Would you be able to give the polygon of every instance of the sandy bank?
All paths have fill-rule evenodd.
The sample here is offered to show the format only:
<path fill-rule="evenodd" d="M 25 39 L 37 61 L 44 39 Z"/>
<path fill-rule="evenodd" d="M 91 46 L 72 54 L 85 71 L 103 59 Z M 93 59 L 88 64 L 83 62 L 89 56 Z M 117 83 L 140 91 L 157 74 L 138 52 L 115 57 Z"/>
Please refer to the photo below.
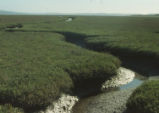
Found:
<path fill-rule="evenodd" d="M 38 112 L 41 113 L 71 113 L 72 107 L 78 102 L 78 98 L 76 96 L 72 96 L 64 94 L 62 95 L 61 96 L 57 101 L 56 101 L 51 104 L 53 105 L 51 105 L 44 111 Z"/>
<path fill-rule="evenodd" d="M 112 88 L 118 87 L 122 85 L 126 84 L 132 81 L 133 81 L 133 80 L 135 77 L 135 72 L 132 71 L 128 69 L 121 67 L 117 70 L 117 75 L 112 77 L 111 79 L 106 81 L 102 86 L 102 90 Z"/>

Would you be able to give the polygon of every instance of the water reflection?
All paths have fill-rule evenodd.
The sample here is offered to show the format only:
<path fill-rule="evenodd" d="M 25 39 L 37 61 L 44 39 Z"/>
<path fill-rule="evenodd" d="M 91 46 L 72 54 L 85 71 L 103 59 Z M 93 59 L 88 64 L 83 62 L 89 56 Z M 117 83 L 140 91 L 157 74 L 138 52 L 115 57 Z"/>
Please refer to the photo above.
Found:
<path fill-rule="evenodd" d="M 139 79 L 135 78 L 133 81 L 125 85 L 122 85 L 120 88 L 120 90 L 130 89 L 131 88 L 135 88 L 141 85 L 144 81 Z"/>

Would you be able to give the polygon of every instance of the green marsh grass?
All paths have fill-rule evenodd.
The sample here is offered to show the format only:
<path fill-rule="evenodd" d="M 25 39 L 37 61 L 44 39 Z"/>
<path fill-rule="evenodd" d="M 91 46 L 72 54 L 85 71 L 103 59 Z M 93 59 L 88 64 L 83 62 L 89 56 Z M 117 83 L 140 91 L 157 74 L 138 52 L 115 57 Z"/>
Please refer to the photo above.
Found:
<path fill-rule="evenodd" d="M 116 70 L 120 65 L 120 61 L 115 57 L 109 54 L 104 54 L 91 51 L 82 48 L 72 44 L 66 42 L 64 36 L 56 33 L 34 32 L 7 32 L 1 31 L 0 34 L 0 70 L 0 100 L 1 104 L 11 104 L 14 106 L 20 107 L 27 111 L 30 109 L 39 109 L 47 106 L 59 97 L 61 93 L 66 93 L 73 94 L 75 88 L 81 87 L 75 84 L 80 84 L 84 81 L 87 81 L 88 85 L 93 83 L 89 82 L 86 80 L 96 79 L 102 79 L 102 81 L 116 74 Z"/>
<path fill-rule="evenodd" d="M 145 82 L 145 83 L 135 90 L 129 99 L 127 103 L 127 105 L 128 113 L 135 113 L 133 112 L 138 113 L 158 113 L 159 111 L 159 81 L 155 80 L 157 81 L 149 81 Z"/>
<path fill-rule="evenodd" d="M 156 64 L 158 64 L 159 54 L 159 16 L 140 16 L 118 17 L 104 17 L 82 16 L 77 16 L 70 22 L 64 21 L 70 16 L 0 16 L 0 82 L 0 100 L 2 104 L 7 103 L 26 109 L 31 108 L 37 108 L 46 106 L 59 97 L 61 93 L 68 93 L 72 95 L 73 89 L 83 88 L 82 84 L 89 83 L 87 88 L 90 88 L 93 83 L 98 80 L 101 82 L 116 74 L 116 70 L 120 65 L 119 59 L 107 53 L 99 53 L 79 47 L 73 44 L 66 42 L 66 40 L 72 40 L 79 39 L 86 44 L 87 47 L 98 51 L 113 52 L 130 56 L 137 57 L 148 57 L 147 61 L 154 60 Z M 17 25 L 18 24 L 22 25 L 22 28 L 14 29 L 7 28 L 7 26 Z M 81 40 L 79 36 L 84 36 Z"/>

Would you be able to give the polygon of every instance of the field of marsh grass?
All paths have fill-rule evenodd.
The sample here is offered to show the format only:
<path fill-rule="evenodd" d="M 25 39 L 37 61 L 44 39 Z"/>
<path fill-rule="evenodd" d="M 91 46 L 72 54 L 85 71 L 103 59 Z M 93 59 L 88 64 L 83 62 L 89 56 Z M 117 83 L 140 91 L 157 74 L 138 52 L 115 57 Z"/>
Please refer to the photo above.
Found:
<path fill-rule="evenodd" d="M 146 82 L 134 91 L 130 98 L 129 99 L 127 103 L 128 113 L 135 113 L 133 112 L 138 113 L 158 113 L 159 111 L 159 81 L 148 81 Z"/>
<path fill-rule="evenodd" d="M 102 83 L 107 79 L 115 75 L 117 70 L 120 66 L 121 62 L 118 58 L 106 52 L 109 52 L 120 57 L 134 59 L 137 63 L 140 59 L 144 59 L 143 63 L 151 60 L 157 69 L 159 54 L 159 25 L 158 16 L 135 16 L 111 17 L 75 16 L 71 22 L 65 22 L 71 16 L 0 16 L 0 100 L 1 104 L 10 104 L 15 107 L 23 108 L 28 113 L 28 109 L 35 110 L 43 108 L 47 106 L 53 101 L 59 98 L 61 93 L 67 93 L 73 95 L 81 95 L 89 89 L 100 89 Z M 87 48 L 92 49 L 97 51 L 101 51 L 106 53 L 101 53 L 85 49 Z M 80 48 L 76 45 L 82 46 Z M 145 89 L 142 86 L 141 89 Z M 4 105 L 4 111 L 6 108 Z"/>
<path fill-rule="evenodd" d="M 81 91 L 91 87 L 93 85 L 99 88 L 103 81 L 116 74 L 116 70 L 120 67 L 120 63 L 119 59 L 109 54 L 99 53 L 87 50 L 72 44 L 66 42 L 64 36 L 56 33 L 44 32 L 6 32 L 2 29 L 0 32 L 0 79 L 0 100 L 1 104 L 10 104 L 17 107 L 23 108 L 27 112 L 31 110 L 37 110 L 43 108 L 47 106 L 55 100 L 63 93 L 73 94 L 78 93 L 78 89 Z M 85 87 L 81 86 L 85 83 Z"/>

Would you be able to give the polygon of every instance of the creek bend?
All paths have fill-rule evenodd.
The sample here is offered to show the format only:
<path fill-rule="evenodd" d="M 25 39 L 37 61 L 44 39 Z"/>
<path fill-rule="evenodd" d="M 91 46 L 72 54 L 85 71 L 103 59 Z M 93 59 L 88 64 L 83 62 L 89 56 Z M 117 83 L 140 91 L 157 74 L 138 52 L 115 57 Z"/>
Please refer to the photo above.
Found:
<path fill-rule="evenodd" d="M 139 72 L 134 71 L 133 68 L 131 70 L 127 69 L 127 70 L 132 72 L 135 73 L 135 77 L 130 81 L 117 87 L 112 88 L 108 90 L 103 91 L 102 93 L 96 94 L 92 94 L 92 96 L 88 96 L 83 98 L 80 98 L 73 108 L 73 113 L 124 113 L 126 109 L 126 103 L 128 99 L 132 93 L 134 89 L 142 84 L 147 78 L 139 74 L 137 73 Z M 86 36 L 86 35 L 69 32 L 57 32 L 60 34 L 64 35 L 66 39 L 66 41 L 70 42 L 83 48 L 87 49 L 85 44 L 84 39 L 88 37 L 95 37 L 99 35 L 94 35 Z M 125 68 L 125 66 L 129 68 L 129 66 L 125 65 L 124 66 Z"/>

